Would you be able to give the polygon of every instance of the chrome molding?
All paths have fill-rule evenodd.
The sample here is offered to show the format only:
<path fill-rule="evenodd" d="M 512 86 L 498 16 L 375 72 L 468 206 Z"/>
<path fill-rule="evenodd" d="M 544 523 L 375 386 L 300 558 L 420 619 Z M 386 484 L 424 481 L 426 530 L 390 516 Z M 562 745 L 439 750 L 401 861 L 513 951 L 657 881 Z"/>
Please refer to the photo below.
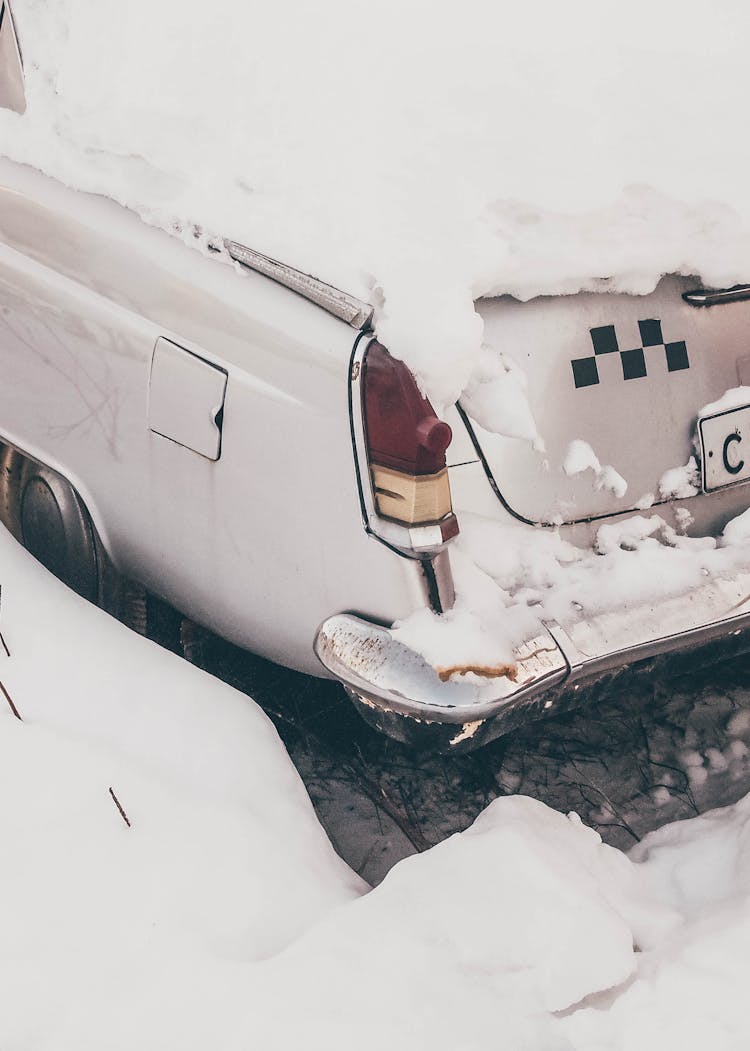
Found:
<path fill-rule="evenodd" d="M 748 300 L 750 299 L 750 285 L 737 285 L 727 289 L 710 290 L 700 289 L 683 293 L 682 299 L 690 305 L 697 307 L 705 307 Z"/>
<path fill-rule="evenodd" d="M 232 240 L 224 240 L 224 247 L 233 260 L 248 268 L 258 272 L 297 293 L 355 329 L 361 330 L 369 326 L 373 313 L 372 306 L 322 281 L 268 257 Z"/>
<path fill-rule="evenodd" d="M 568 671 L 568 665 L 556 641 L 546 632 L 522 645 L 515 652 L 516 674 L 513 680 L 501 675 L 483 682 L 466 677 L 442 680 L 434 668 L 420 655 L 395 639 L 391 631 L 350 614 L 340 614 L 325 621 L 316 635 L 315 651 L 322 664 L 352 692 L 365 702 L 379 708 L 425 722 L 435 722 L 461 726 L 495 717 L 502 710 L 515 705 L 524 697 L 561 682 Z"/>
<path fill-rule="evenodd" d="M 466 732 L 448 740 L 450 746 L 462 744 L 477 733 L 486 741 L 512 728 L 523 714 L 568 707 L 578 692 L 631 664 L 742 635 L 750 629 L 750 566 L 742 565 L 724 577 L 717 576 L 691 592 L 640 605 L 605 611 L 564 624 L 549 622 L 514 652 L 515 672 L 512 678 L 497 673 L 487 682 L 459 674 L 445 679 L 423 657 L 397 640 L 392 631 L 350 614 L 335 615 L 322 624 L 315 641 L 315 652 L 326 669 L 342 682 L 367 718 L 367 712 L 379 713 L 379 727 L 404 740 L 403 717 L 418 723 L 460 724 Z M 495 725 L 481 728 L 480 724 L 489 720 Z"/>
<path fill-rule="evenodd" d="M 22 59 L 10 6 L 9 0 L 0 0 L 0 108 L 5 108 L 21 114 L 25 113 L 26 105 Z"/>
<path fill-rule="evenodd" d="M 663 598 L 656 602 L 602 612 L 563 624 L 546 624 L 548 629 L 566 655 L 571 667 L 571 681 L 600 675 L 614 668 L 664 653 L 699 645 L 717 638 L 744 630 L 750 623 L 750 567 L 744 566 L 735 570 L 732 576 L 717 576 L 692 590 L 689 595 L 679 594 Z"/>
<path fill-rule="evenodd" d="M 437 594 L 437 601 L 435 605 L 438 612 L 444 612 L 452 608 L 455 603 L 455 590 L 450 559 L 450 550 L 446 547 L 433 557 L 429 563 L 434 579 L 434 584 Z"/>

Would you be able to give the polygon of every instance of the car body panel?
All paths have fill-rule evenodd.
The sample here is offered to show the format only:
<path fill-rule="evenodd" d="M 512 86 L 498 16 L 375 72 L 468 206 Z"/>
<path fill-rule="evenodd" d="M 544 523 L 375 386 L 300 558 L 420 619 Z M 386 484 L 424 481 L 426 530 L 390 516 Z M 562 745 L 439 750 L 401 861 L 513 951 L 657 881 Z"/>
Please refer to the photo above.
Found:
<path fill-rule="evenodd" d="M 0 434 L 7 441 L 64 475 L 79 492 L 115 565 L 201 623 L 243 646 L 296 668 L 321 674 L 312 647 L 316 627 L 332 610 L 353 609 L 378 621 L 405 615 L 425 601 L 419 563 L 397 556 L 368 536 L 363 528 L 347 409 L 349 363 L 354 335 L 352 328 L 263 277 L 194 252 L 112 203 L 70 191 L 37 174 L 3 161 L 0 172 L 0 368 L 7 381 L 0 387 Z M 227 374 L 220 458 L 214 461 L 148 429 L 149 383 L 154 349 L 162 338 Z"/>
<path fill-rule="evenodd" d="M 696 280 L 665 277 L 651 294 L 639 297 L 608 293 L 582 293 L 574 296 L 542 297 L 524 304 L 505 297 L 477 305 L 485 321 L 485 344 L 514 362 L 526 376 L 529 403 L 545 446 L 543 451 L 534 449 L 529 442 L 490 433 L 473 425 L 491 473 L 509 508 L 519 517 L 533 522 L 572 521 L 621 513 L 660 502 L 660 483 L 666 471 L 685 465 L 695 453 L 696 423 L 700 408 L 739 384 L 748 347 L 744 334 L 750 325 L 750 301 L 699 309 L 684 302 L 683 293 L 697 285 Z M 610 465 L 627 481 L 627 492 L 620 497 L 600 484 L 591 470 L 569 478 L 562 467 L 571 442 L 577 439 L 587 442 L 602 465 Z"/>

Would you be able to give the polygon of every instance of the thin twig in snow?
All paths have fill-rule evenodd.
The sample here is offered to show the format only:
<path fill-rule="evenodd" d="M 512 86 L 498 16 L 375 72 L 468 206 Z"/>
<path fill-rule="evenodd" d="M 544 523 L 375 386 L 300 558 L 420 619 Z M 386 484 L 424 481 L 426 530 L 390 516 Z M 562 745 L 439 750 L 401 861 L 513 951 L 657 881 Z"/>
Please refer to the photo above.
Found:
<path fill-rule="evenodd" d="M 109 788 L 109 792 L 121 816 L 126 824 L 130 829 L 131 823 L 127 815 L 114 792 L 111 786 Z"/>
<path fill-rule="evenodd" d="M 10 652 L 1 630 L 0 631 L 0 641 L 8 657 L 10 657 Z M 2 596 L 2 585 L 0 585 L 0 608 L 1 610 Z"/>
<path fill-rule="evenodd" d="M 0 680 L 0 690 L 4 696 L 13 714 L 19 721 L 23 721 L 21 716 L 4 684 Z"/>

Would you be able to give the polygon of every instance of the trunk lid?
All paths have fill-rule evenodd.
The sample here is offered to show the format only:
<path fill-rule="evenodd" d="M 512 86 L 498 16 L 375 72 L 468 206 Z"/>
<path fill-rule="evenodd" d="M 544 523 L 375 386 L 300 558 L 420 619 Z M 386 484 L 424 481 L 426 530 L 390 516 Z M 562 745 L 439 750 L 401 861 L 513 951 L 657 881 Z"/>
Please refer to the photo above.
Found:
<path fill-rule="evenodd" d="M 478 301 L 477 308 L 485 323 L 485 347 L 526 376 L 526 396 L 545 448 L 542 452 L 526 440 L 494 433 L 472 418 L 472 406 L 487 401 L 488 389 L 482 398 L 468 398 L 463 406 L 473 426 L 476 440 L 502 501 L 515 515 L 532 522 L 575 522 L 640 508 L 667 498 L 669 484 L 660 488 L 668 471 L 685 466 L 695 453 L 696 421 L 701 408 L 730 389 L 750 382 L 750 302 L 736 302 L 708 307 L 691 306 L 682 299 L 683 292 L 697 288 L 697 281 L 667 277 L 647 296 L 587 293 L 537 299 L 523 304 L 508 297 Z M 613 474 L 597 474 L 594 469 L 580 469 L 588 457 L 587 445 L 603 467 L 611 466 L 628 484 L 623 495 Z"/>

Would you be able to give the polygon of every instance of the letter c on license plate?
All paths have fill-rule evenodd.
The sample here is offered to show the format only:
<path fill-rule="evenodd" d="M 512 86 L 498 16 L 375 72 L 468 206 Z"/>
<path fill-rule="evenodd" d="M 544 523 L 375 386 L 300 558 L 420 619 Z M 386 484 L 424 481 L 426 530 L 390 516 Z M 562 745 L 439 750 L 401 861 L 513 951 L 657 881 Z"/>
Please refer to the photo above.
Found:
<path fill-rule="evenodd" d="M 708 492 L 750 479 L 750 406 L 742 406 L 699 419 L 698 426 L 701 449 L 703 489 Z"/>

